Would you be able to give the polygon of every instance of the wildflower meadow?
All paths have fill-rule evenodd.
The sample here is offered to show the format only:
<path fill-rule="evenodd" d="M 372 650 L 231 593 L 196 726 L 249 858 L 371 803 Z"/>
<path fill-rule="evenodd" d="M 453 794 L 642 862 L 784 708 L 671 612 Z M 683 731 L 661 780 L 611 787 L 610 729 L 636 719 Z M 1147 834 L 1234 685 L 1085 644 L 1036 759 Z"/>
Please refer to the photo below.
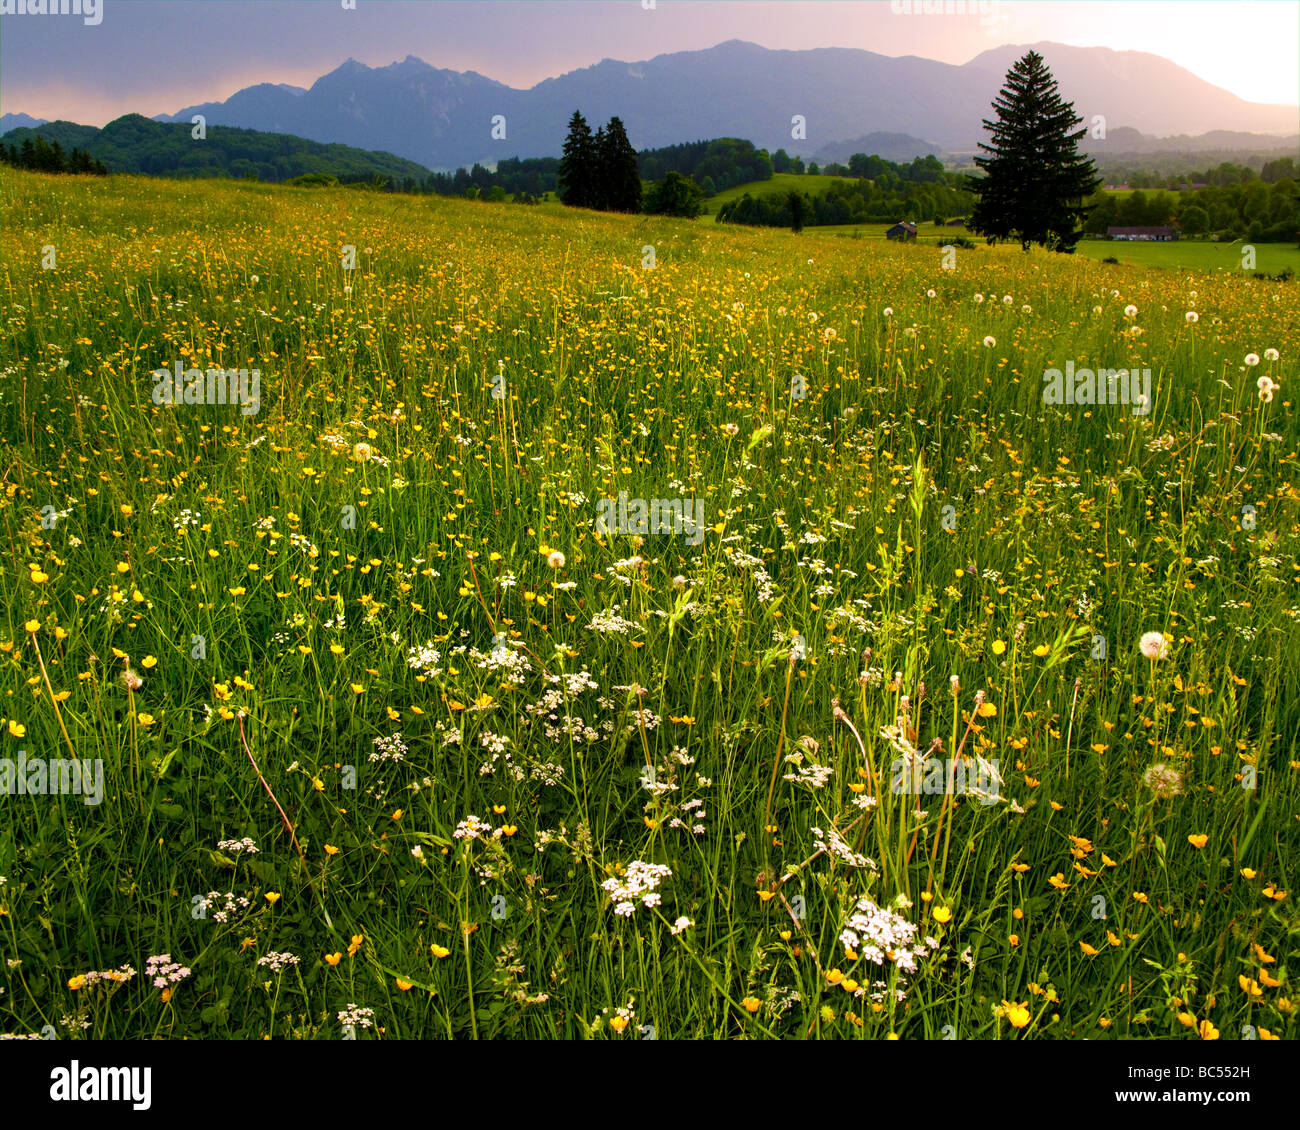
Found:
<path fill-rule="evenodd" d="M 0 663 L 0 1029 L 7 1037 L 86 1039 L 418 1039 L 1269 1040 L 1295 1037 L 1296 831 L 1300 813 L 1300 474 L 1296 406 L 1300 326 L 1295 282 L 1114 264 L 1005 246 L 960 249 L 637 216 L 326 188 L 38 174 L 7 168 L 0 175 L 0 427 L 3 437 Z"/>

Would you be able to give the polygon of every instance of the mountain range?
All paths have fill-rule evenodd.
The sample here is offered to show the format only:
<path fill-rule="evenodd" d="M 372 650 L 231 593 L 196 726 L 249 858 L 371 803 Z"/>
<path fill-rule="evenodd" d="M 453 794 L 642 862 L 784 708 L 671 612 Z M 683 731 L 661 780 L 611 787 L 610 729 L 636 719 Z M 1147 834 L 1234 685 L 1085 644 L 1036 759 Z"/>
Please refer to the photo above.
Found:
<path fill-rule="evenodd" d="M 156 120 L 187 123 L 198 113 L 211 125 L 235 126 L 384 151 L 438 170 L 509 158 L 559 155 L 571 113 L 578 108 L 594 127 L 618 114 L 638 150 L 717 136 L 747 137 L 759 146 L 821 161 L 840 160 L 862 150 L 900 161 L 933 152 L 970 152 L 987 136 L 981 126 L 1010 66 L 1031 47 L 1006 45 L 987 50 L 963 65 L 842 48 L 779 50 L 735 39 L 704 50 L 675 52 L 632 63 L 608 59 L 519 90 L 479 74 L 440 69 L 413 56 L 376 69 L 350 59 L 306 88 L 264 82 L 241 90 L 224 101 L 190 106 Z M 1125 143 L 1125 152 L 1153 151 L 1173 147 L 1157 138 L 1219 131 L 1276 136 L 1240 139 L 1245 147 L 1281 146 L 1300 130 L 1300 114 L 1295 107 L 1250 103 L 1151 53 L 1037 43 L 1064 96 L 1089 125 L 1101 114 L 1112 142 L 1087 141 L 1093 153 Z M 0 128 L 35 124 L 23 115 L 5 115 Z M 798 114 L 806 124 L 801 138 L 792 120 Z"/>

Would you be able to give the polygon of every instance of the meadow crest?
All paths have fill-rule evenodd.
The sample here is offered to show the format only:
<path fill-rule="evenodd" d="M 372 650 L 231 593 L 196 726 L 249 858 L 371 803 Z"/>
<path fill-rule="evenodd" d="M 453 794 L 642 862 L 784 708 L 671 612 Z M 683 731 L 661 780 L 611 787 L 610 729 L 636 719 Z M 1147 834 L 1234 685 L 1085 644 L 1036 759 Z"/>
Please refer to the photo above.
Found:
<path fill-rule="evenodd" d="M 0 903 L 5 1033 L 66 1038 L 278 1037 L 923 1038 L 1294 1038 L 1295 832 L 1300 803 L 1295 283 L 1133 268 L 983 245 L 944 270 L 938 249 L 630 216 L 538 214 L 520 206 L 234 183 L 42 176 L 2 170 L 5 329 L 0 354 L 4 532 L 0 742 L 6 759 L 102 761 L 103 803 L 51 789 L 3 794 Z M 1043 404 L 1044 371 L 1074 366 L 1151 370 L 1151 406 Z M 154 404 L 152 372 L 176 367 L 260 370 L 260 405 Z M 704 503 L 704 538 L 597 530 L 598 506 L 619 497 Z M 952 760 L 978 788 L 897 789 L 896 769 Z"/>

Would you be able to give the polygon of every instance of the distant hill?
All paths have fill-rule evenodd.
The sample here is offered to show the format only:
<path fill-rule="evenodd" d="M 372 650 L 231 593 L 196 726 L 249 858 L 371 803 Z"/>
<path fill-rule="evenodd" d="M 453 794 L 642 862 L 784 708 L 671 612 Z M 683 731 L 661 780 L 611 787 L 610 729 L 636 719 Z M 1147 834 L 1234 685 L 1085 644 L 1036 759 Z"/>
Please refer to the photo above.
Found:
<path fill-rule="evenodd" d="M 28 128 L 44 124 L 46 120 L 32 117 L 24 113 L 6 113 L 0 116 L 0 136 L 11 130 L 19 128 Z"/>
<path fill-rule="evenodd" d="M 943 151 L 937 146 L 907 134 L 876 132 L 853 139 L 833 142 L 823 146 L 813 154 L 813 159 L 821 164 L 845 163 L 855 152 L 878 156 L 886 160 L 897 162 L 908 162 L 919 156 L 938 155 Z"/>
<path fill-rule="evenodd" d="M 573 110 L 598 123 L 618 114 L 637 150 L 678 144 L 685 138 L 740 137 L 774 154 L 780 147 L 807 160 L 876 151 L 902 162 L 932 152 L 971 152 L 985 136 L 981 126 L 1012 62 L 1030 49 L 1028 45 L 997 47 L 960 66 L 913 56 L 891 57 L 856 49 L 773 50 L 737 39 L 702 50 L 676 52 L 633 63 L 608 59 L 520 90 L 481 75 L 434 67 L 415 57 L 375 69 L 350 59 L 304 91 L 263 83 L 240 91 L 227 100 L 186 107 L 169 119 L 187 123 L 194 113 L 204 113 L 209 123 L 265 130 L 364 148 L 376 147 L 439 170 L 494 164 L 505 157 L 558 156 Z M 1062 93 L 1087 119 L 1104 114 L 1110 131 L 1127 128 L 1160 137 L 1220 130 L 1291 135 L 1297 131 L 1296 108 L 1247 102 L 1152 53 L 1034 43 L 1059 81 Z M 865 140 L 876 134 L 899 139 L 887 152 Z M 506 118 L 506 138 L 493 139 L 492 120 L 497 114 Z"/>
<path fill-rule="evenodd" d="M 1099 157 L 1127 157 L 1144 154 L 1237 152 L 1272 153 L 1295 153 L 1300 146 L 1300 134 L 1268 135 L 1219 130 L 1193 136 L 1154 137 L 1129 128 L 1108 129 L 1104 139 L 1087 136 L 1080 141 L 1080 151 Z"/>
<path fill-rule="evenodd" d="M 427 168 L 388 153 L 366 151 L 340 144 L 325 144 L 288 135 L 209 125 L 204 140 L 193 139 L 191 125 L 162 123 L 131 113 L 98 128 L 62 121 L 11 130 L 4 135 L 4 144 L 19 147 L 25 138 L 40 136 L 59 143 L 66 152 L 79 147 L 108 166 L 110 172 L 183 177 L 252 177 L 278 183 L 308 173 L 329 173 L 343 181 L 369 180 L 378 177 L 394 181 L 412 178 L 423 180 L 430 173 Z"/>

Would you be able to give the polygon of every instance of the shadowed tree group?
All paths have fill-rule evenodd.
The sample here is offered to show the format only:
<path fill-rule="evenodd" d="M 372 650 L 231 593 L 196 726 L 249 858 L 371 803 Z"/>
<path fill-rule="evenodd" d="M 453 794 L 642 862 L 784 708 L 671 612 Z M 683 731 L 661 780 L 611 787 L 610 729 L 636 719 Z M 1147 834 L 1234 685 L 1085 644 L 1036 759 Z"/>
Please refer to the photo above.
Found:
<path fill-rule="evenodd" d="M 636 152 L 629 140 L 621 120 L 616 115 L 593 135 L 582 113 L 574 111 L 559 166 L 559 189 L 562 201 L 568 206 L 627 213 L 640 211 L 642 191 Z"/>

